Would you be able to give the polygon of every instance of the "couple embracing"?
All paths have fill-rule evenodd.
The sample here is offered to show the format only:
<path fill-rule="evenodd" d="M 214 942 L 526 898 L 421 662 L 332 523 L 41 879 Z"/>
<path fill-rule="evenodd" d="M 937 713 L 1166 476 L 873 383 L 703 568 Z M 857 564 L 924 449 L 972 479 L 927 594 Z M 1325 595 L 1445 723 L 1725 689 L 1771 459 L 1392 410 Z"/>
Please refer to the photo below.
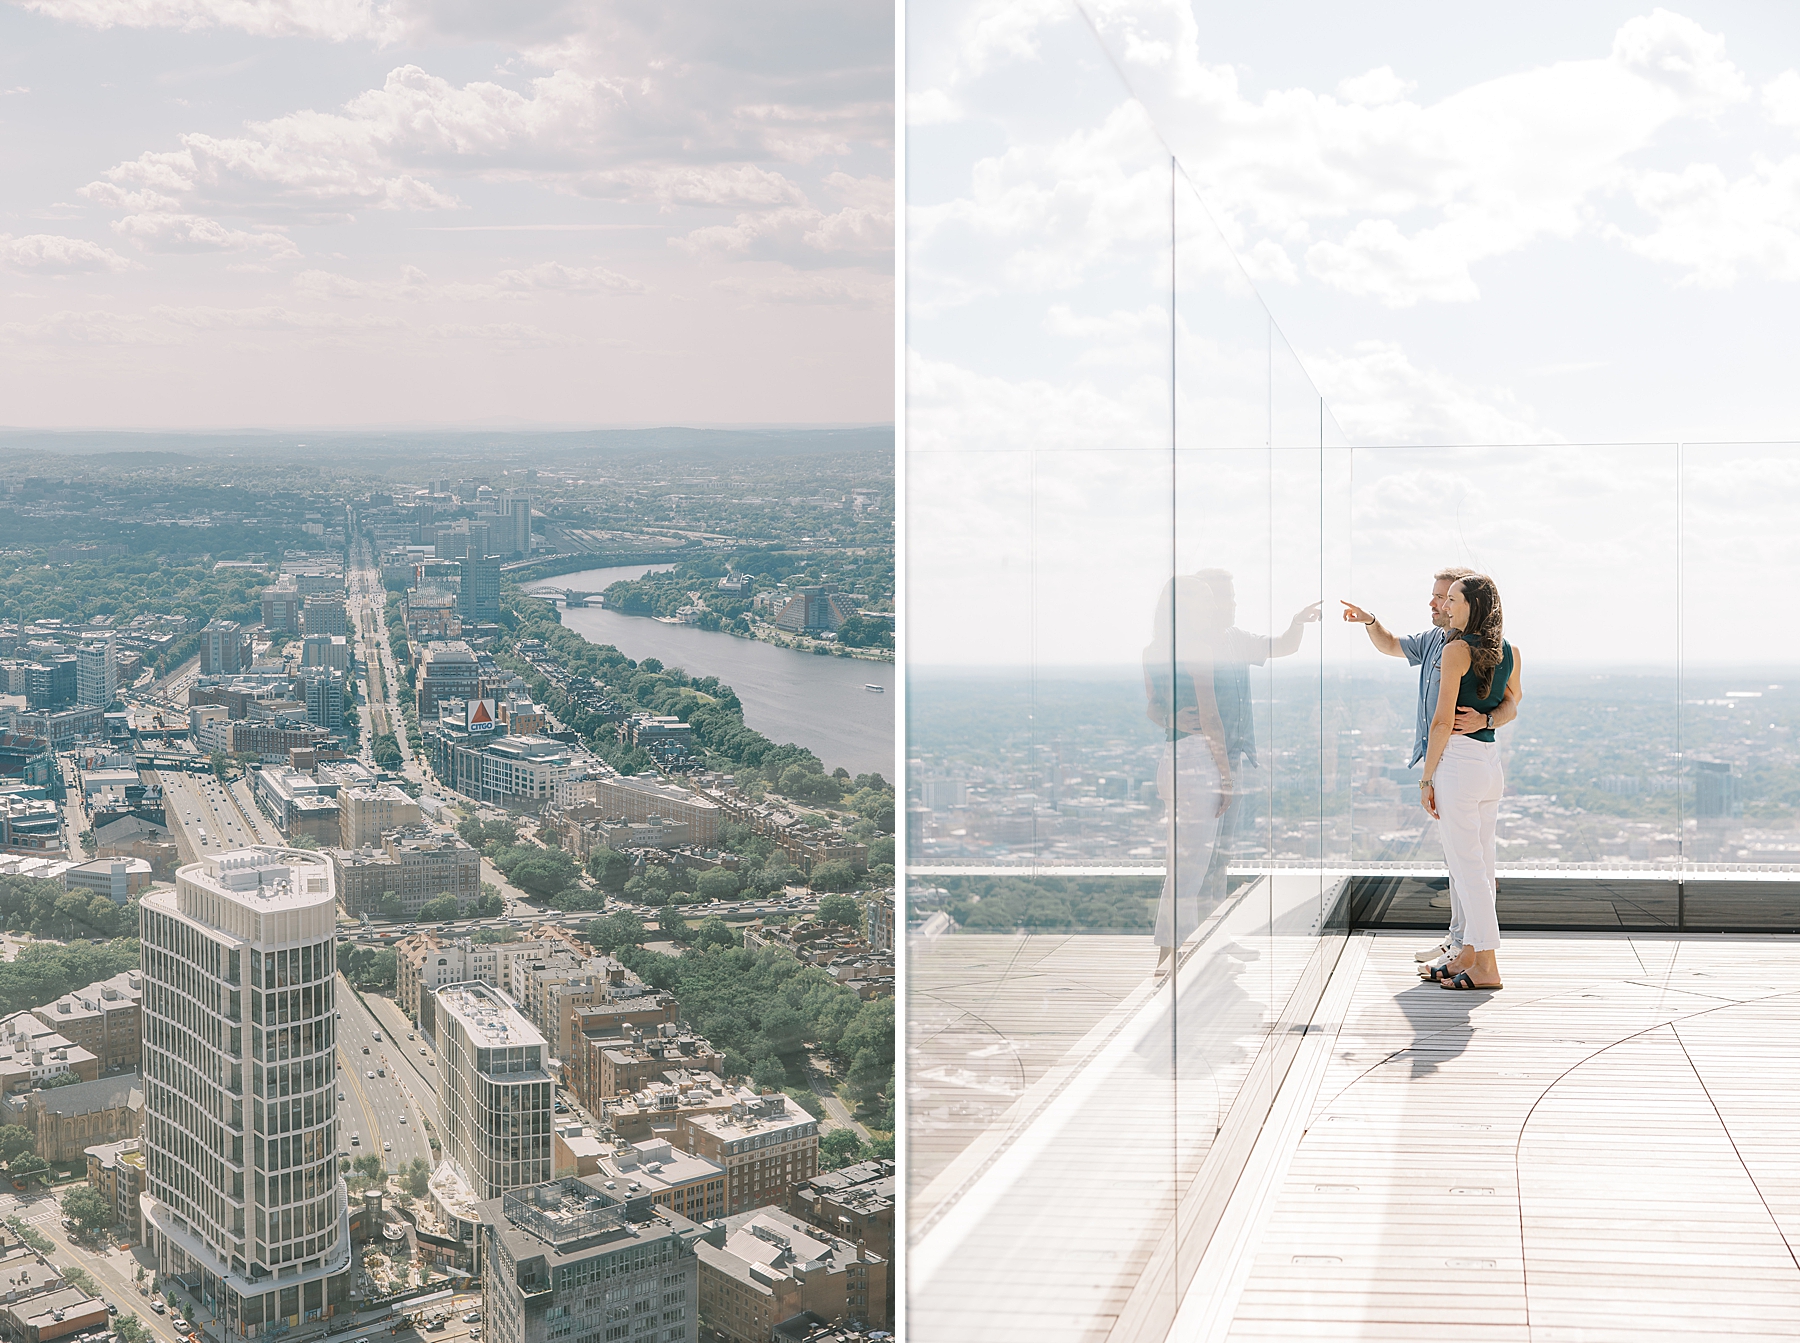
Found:
<path fill-rule="evenodd" d="M 1446 568 L 1434 575 L 1429 631 L 1397 638 L 1371 613 L 1345 601 L 1344 620 L 1365 625 L 1374 648 L 1420 667 L 1419 704 L 1414 747 L 1408 766 L 1425 763 L 1419 784 L 1421 805 L 1438 823 L 1450 880 L 1452 918 L 1449 932 L 1441 943 L 1419 954 L 1422 976 L 1452 990 L 1496 990 L 1503 987 L 1496 959 L 1499 937 L 1496 909 L 1497 813 L 1504 780 L 1494 729 L 1514 720 L 1522 694 L 1522 656 L 1504 637 L 1501 601 L 1493 579 L 1464 568 Z"/>

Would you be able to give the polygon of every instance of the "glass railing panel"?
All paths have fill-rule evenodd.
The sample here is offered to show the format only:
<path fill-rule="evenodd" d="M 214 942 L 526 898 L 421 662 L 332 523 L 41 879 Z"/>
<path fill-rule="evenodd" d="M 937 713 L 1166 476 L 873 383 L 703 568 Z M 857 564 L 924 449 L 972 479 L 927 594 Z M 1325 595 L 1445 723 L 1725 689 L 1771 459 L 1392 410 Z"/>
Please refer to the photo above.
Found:
<path fill-rule="evenodd" d="M 1177 1124 L 1169 979 L 1158 980 L 1152 930 L 1168 840 L 1157 774 L 1165 738 L 1146 701 L 1145 669 L 1157 602 L 1174 571 L 1170 371 L 1172 163 L 1073 9 L 1009 44 L 961 7 L 909 9 L 911 105 L 933 110 L 909 137 L 908 616 L 908 1339 L 1085 1339 L 1113 1332 L 1153 1247 L 1169 1238 L 1175 1209 Z M 1108 1187 L 1106 1205 L 1071 1218 L 1067 1194 L 1071 1170 Z M 1173 1306 L 1150 1310 L 1150 1328 L 1166 1330 Z"/>
<path fill-rule="evenodd" d="M 1432 574 L 1458 564 L 1491 574 L 1500 588 L 1508 637 L 1522 652 L 1524 698 L 1517 722 L 1498 733 L 1507 780 L 1498 826 L 1501 919 L 1545 926 L 1676 927 L 1679 894 L 1665 878 L 1680 862 L 1683 782 L 1676 719 L 1676 449 L 1671 445 L 1551 445 L 1503 448 L 1357 448 L 1355 455 L 1355 595 L 1398 635 L 1428 629 Z M 1442 928 L 1449 903 L 1436 827 L 1417 805 L 1418 768 L 1410 766 L 1419 671 L 1364 644 L 1356 663 L 1360 764 L 1353 843 L 1359 867 L 1417 873 L 1365 893 L 1362 906 L 1390 926 Z M 1553 898 L 1542 883 L 1507 882 L 1505 872 L 1607 871 L 1606 881 L 1578 881 Z"/>
<path fill-rule="evenodd" d="M 1683 911 L 1687 927 L 1786 930 L 1800 924 L 1800 903 L 1792 877 L 1800 868 L 1800 635 L 1783 613 L 1797 548 L 1793 519 L 1800 504 L 1800 444 L 1685 444 L 1681 451 L 1681 671 L 1679 705 L 1684 854 L 1689 869 Z"/>

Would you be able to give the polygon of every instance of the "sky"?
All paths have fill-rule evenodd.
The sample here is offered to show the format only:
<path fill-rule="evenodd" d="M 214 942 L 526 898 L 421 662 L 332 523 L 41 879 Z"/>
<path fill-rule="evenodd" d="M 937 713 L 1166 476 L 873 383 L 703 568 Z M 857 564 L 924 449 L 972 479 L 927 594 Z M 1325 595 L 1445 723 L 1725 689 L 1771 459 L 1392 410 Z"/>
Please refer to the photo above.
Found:
<path fill-rule="evenodd" d="M 911 646 L 919 664 L 1128 663 L 1140 653 L 1159 581 L 1171 570 L 1216 564 L 1239 573 L 1240 605 L 1264 626 L 1319 595 L 1410 611 L 1438 563 L 1473 563 L 1499 578 L 1514 628 L 1566 662 L 1676 655 L 1677 595 L 1688 613 L 1686 657 L 1730 646 L 1722 632 L 1765 620 L 1769 567 L 1799 563 L 1787 522 L 1800 506 L 1793 451 L 1694 448 L 1699 443 L 1800 439 L 1791 314 L 1800 283 L 1800 11 L 1774 5 L 1213 4 L 1208 0 L 1018 0 L 970 5 L 926 0 L 908 10 L 907 177 Z M 1358 449 L 1311 477 L 1260 453 L 1322 442 Z M 1800 640 L 1776 632 L 1763 645 L 1773 660 L 1800 661 Z M 969 572 L 991 576 L 994 601 L 957 600 Z"/>
<path fill-rule="evenodd" d="M 770 0 L 761 4 L 430 0 L 0 0 L 0 426 L 210 428 L 227 427 L 890 423 L 893 417 L 894 10 L 872 0 Z"/>

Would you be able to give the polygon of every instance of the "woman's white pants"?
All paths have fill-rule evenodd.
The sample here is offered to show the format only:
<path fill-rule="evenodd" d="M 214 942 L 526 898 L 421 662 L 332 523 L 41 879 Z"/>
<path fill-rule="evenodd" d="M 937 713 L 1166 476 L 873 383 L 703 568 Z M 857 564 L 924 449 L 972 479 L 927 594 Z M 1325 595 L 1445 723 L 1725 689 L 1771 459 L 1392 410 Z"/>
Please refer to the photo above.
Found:
<path fill-rule="evenodd" d="M 1500 941 L 1496 910 L 1497 816 L 1504 780 L 1497 743 L 1479 741 L 1453 734 L 1434 773 L 1434 788 L 1439 814 L 1439 830 L 1452 885 L 1465 922 L 1464 945 L 1476 951 L 1496 951 Z"/>
<path fill-rule="evenodd" d="M 1165 747 L 1157 778 L 1158 793 L 1165 806 L 1169 827 L 1168 868 L 1155 925 L 1155 944 L 1160 947 L 1177 947 L 1196 929 L 1217 902 L 1217 894 L 1206 885 L 1220 824 L 1221 776 L 1205 736 L 1195 733 Z"/>

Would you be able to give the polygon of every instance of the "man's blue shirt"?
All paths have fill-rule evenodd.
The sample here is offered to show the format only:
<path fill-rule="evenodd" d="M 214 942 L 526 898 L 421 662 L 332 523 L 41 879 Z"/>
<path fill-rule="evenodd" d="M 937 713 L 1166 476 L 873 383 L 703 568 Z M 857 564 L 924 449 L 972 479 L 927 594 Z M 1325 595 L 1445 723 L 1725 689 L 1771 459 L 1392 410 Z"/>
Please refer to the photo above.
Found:
<path fill-rule="evenodd" d="M 1415 747 L 1407 767 L 1418 765 L 1427 753 L 1430 725 L 1435 709 L 1440 679 L 1442 654 L 1449 637 L 1445 630 L 1434 627 L 1424 632 L 1399 638 L 1398 642 L 1409 664 L 1421 667 L 1417 715 Z"/>

